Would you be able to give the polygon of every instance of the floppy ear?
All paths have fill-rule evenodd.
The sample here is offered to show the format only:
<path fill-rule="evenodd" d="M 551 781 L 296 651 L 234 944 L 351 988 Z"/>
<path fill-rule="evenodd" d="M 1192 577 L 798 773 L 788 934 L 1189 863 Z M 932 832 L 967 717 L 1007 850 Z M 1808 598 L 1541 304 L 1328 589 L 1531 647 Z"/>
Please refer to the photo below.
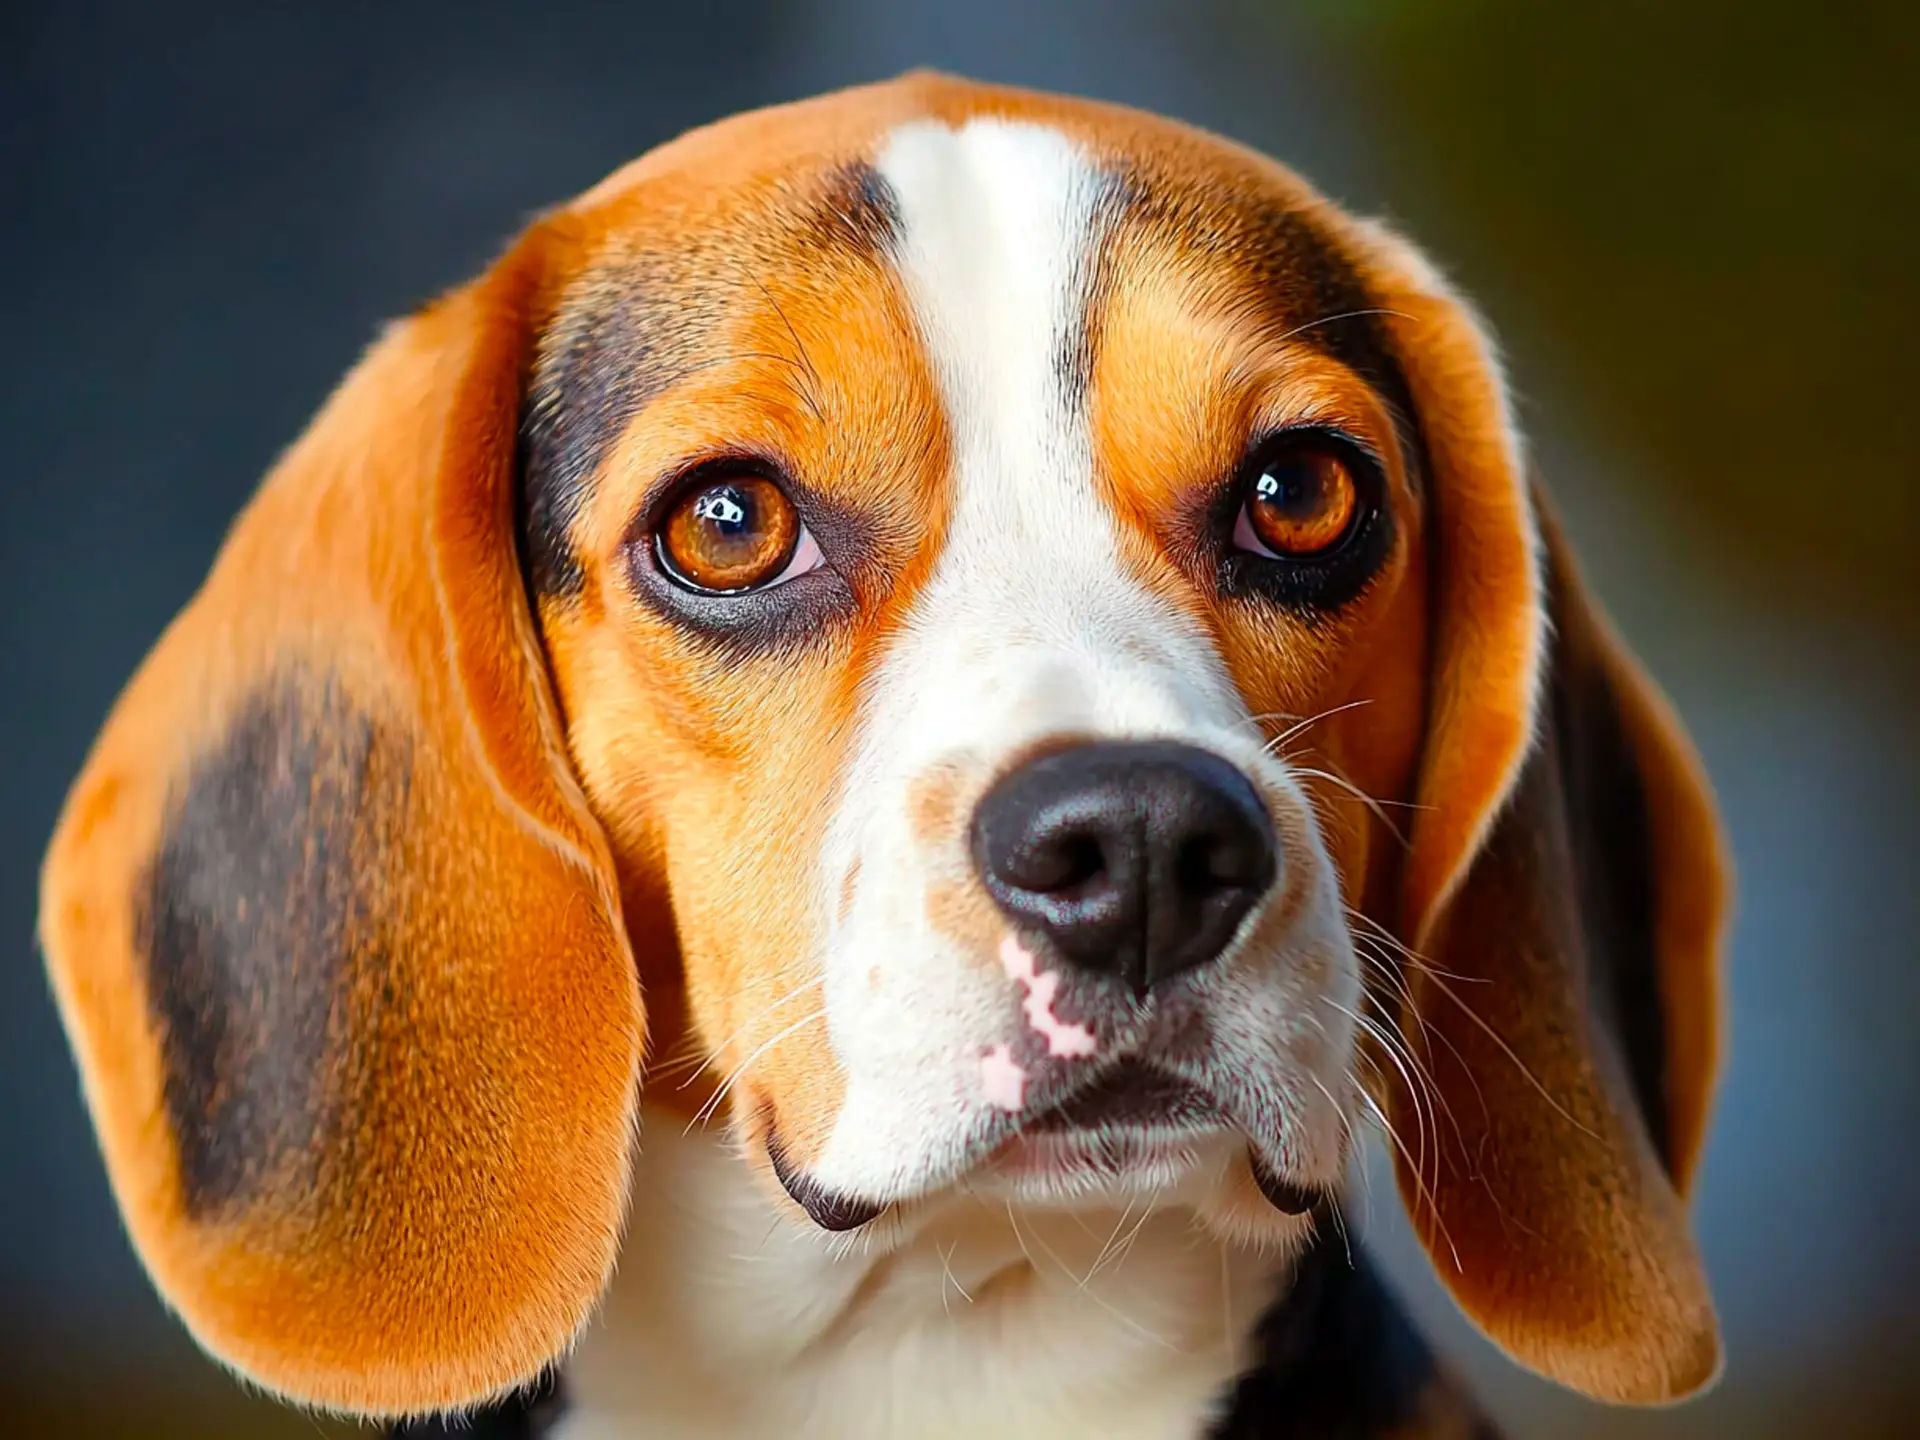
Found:
<path fill-rule="evenodd" d="M 1400 1190 L 1437 1271 L 1467 1315 L 1515 1359 L 1595 1398 L 1639 1404 L 1677 1399 L 1710 1383 L 1720 1367 L 1717 1319 L 1682 1205 L 1700 1147 L 1717 1066 L 1718 959 L 1730 877 L 1709 787 L 1676 718 L 1617 641 L 1580 581 L 1541 496 L 1526 484 L 1495 361 L 1470 316 L 1414 258 L 1383 240 L 1397 345 L 1417 402 L 1429 465 L 1434 612 L 1427 736 L 1411 842 L 1402 877 L 1400 929 L 1412 952 L 1402 1027 L 1433 1083 L 1425 1095 L 1395 1076 L 1388 1112 L 1407 1149 L 1397 1159 Z"/>
<path fill-rule="evenodd" d="M 243 513 L 205 583 L 122 695 L 66 803 L 42 875 L 41 939 L 117 1200 L 143 1264 L 204 1347 L 250 1379 L 287 1397 L 353 1412 L 396 1414 L 462 1406 L 527 1380 L 568 1343 L 598 1297 L 617 1251 L 644 1023 L 607 845 L 570 774 L 513 543 L 513 455 L 533 314 L 544 279 L 537 231 L 483 280 L 391 330 L 364 358 Z"/>

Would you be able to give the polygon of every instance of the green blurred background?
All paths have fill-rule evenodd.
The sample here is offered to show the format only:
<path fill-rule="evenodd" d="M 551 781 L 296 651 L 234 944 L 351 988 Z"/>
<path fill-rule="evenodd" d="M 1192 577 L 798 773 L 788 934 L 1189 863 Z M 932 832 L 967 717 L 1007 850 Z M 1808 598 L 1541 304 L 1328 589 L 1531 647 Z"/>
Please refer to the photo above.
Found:
<path fill-rule="evenodd" d="M 1496 0 L 709 0 L 701 5 L 248 5 L 16 0 L 0 11 L 0 215 L 5 519 L 0 534 L 0 642 L 11 694 L 0 718 L 8 804 L 0 837 L 0 1437 L 294 1437 L 335 1432 L 250 1397 L 199 1357 L 148 1292 L 115 1221 L 31 941 L 35 868 L 61 794 L 116 689 L 203 572 L 227 519 L 379 322 L 472 270 L 530 213 L 691 123 L 920 64 L 1145 104 L 1265 147 L 1353 207 L 1389 217 L 1422 242 L 1480 303 L 1505 342 L 1525 422 L 1596 586 L 1692 725 L 1721 791 L 1744 881 L 1733 953 L 1733 1054 L 1697 1211 L 1731 1346 L 1726 1381 L 1706 1402 L 1656 1415 L 1601 1411 L 1518 1374 L 1461 1327 L 1422 1268 L 1378 1179 L 1367 1227 L 1413 1303 L 1521 1437 L 1920 1435 L 1920 754 L 1914 725 L 1920 686 L 1920 348 L 1920 9 L 1862 0 L 1565 4 Z"/>

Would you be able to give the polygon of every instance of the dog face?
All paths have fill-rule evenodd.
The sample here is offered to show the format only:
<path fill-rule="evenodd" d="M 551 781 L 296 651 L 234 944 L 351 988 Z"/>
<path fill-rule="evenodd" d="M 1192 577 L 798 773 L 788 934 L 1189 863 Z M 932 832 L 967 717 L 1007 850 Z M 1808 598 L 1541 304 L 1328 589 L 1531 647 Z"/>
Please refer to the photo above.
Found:
<path fill-rule="evenodd" d="M 839 1229 L 935 1207 L 958 1188 L 1040 1205 L 1120 1192 L 1182 1204 L 1235 1238 L 1286 1241 L 1343 1170 L 1351 1124 L 1371 1113 L 1391 1129 L 1414 1222 L 1462 1307 L 1516 1358 L 1591 1393 L 1633 1401 L 1687 1393 L 1717 1367 L 1715 1322 L 1680 1206 L 1708 1106 L 1724 865 L 1706 787 L 1676 725 L 1591 609 L 1525 473 L 1493 360 L 1471 317 L 1416 255 L 1257 155 L 1131 112 L 918 77 L 695 131 L 538 223 L 487 276 L 395 330 L 367 357 L 249 508 L 204 589 L 130 686 L 75 788 L 45 871 L 42 935 L 118 1196 L 146 1265 L 209 1350 L 289 1395 L 376 1413 L 461 1405 L 525 1378 L 568 1342 L 613 1263 L 637 1105 L 674 1106 L 683 1066 L 799 1222 Z"/>
<path fill-rule="evenodd" d="M 806 154 L 759 179 L 698 171 L 727 204 L 699 220 L 652 211 L 645 181 L 622 194 L 601 244 L 562 293 L 533 387 L 527 487 L 539 614 L 582 782 L 627 878 L 665 870 L 694 1044 L 711 1052 L 753 1141 L 815 1218 L 837 1226 L 953 1183 L 1033 1119 L 1092 1086 L 1118 1111 L 1147 1065 L 1245 1138 L 1271 1188 L 1326 1189 L 1339 1177 L 1360 981 L 1339 876 L 1362 888 L 1377 829 L 1352 794 L 1404 795 L 1411 782 L 1426 654 L 1417 471 L 1393 418 L 1406 381 L 1366 324 L 1373 312 L 1302 187 L 1252 160 L 1157 129 L 1119 139 L 1047 117 L 954 112 L 949 119 L 903 119 L 851 153 Z M 1020 1143 L 993 1173 L 1025 1197 L 1110 1179 L 1160 1188 L 1186 1177 L 1178 1127 L 1092 1127 Z M 1204 1198 L 1224 1223 L 1273 1228 L 1241 1141 Z M 1395 712 L 1342 723 L 1361 690 L 1402 699 Z M 694 257 L 669 277 L 647 273 L 653 254 Z M 1273 753 L 1289 727 L 1313 765 Z M 1117 1144 L 1133 1162 L 1104 1177 L 1101 1151 Z"/>

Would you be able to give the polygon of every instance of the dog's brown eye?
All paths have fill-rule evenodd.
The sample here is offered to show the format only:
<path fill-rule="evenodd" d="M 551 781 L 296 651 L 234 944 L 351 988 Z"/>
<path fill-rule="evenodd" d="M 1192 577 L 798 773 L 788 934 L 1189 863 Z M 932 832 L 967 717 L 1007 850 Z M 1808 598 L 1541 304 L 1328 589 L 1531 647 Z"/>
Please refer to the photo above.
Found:
<path fill-rule="evenodd" d="M 1309 442 L 1279 447 L 1253 466 L 1244 504 L 1235 524 L 1234 542 L 1238 548 L 1280 559 L 1308 559 L 1329 553 L 1351 534 L 1361 510 L 1359 491 L 1353 474 L 1343 459 L 1330 449 Z"/>
<path fill-rule="evenodd" d="M 770 480 L 760 475 L 740 474 L 693 486 L 676 501 L 659 530 L 657 544 L 661 564 L 671 578 L 692 589 L 713 593 L 730 593 L 756 589 L 803 572 L 800 563 L 811 557 L 816 564 L 819 555 L 789 498 Z"/>

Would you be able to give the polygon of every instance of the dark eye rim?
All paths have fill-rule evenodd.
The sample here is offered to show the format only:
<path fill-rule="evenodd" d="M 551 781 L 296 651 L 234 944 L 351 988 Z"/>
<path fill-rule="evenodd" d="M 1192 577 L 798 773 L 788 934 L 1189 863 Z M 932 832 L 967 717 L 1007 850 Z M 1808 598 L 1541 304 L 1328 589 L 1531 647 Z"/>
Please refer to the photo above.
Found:
<path fill-rule="evenodd" d="M 796 479 L 788 467 L 765 453 L 744 449 L 700 456 L 665 471 L 650 487 L 627 528 L 623 548 L 628 582 L 635 597 L 705 648 L 735 659 L 798 651 L 836 636 L 858 605 L 847 576 L 866 564 L 866 528 L 860 517 L 827 500 Z M 720 591 L 697 587 L 667 571 L 657 539 L 672 511 L 689 492 L 735 476 L 752 476 L 773 483 L 794 507 L 799 523 L 795 539 L 810 531 L 822 553 L 822 566 L 781 584 Z"/>
<path fill-rule="evenodd" d="M 1215 504 L 1212 527 L 1219 555 L 1219 590 L 1223 597 L 1259 598 L 1309 616 L 1335 610 L 1358 595 L 1381 566 L 1392 549 L 1393 529 L 1384 459 L 1371 444 L 1337 427 L 1307 424 L 1282 427 L 1255 437 Z M 1323 549 L 1302 555 L 1268 556 L 1237 548 L 1233 542 L 1234 527 L 1258 476 L 1283 452 L 1297 448 L 1319 449 L 1339 459 L 1355 486 L 1355 513 L 1341 538 Z"/>

